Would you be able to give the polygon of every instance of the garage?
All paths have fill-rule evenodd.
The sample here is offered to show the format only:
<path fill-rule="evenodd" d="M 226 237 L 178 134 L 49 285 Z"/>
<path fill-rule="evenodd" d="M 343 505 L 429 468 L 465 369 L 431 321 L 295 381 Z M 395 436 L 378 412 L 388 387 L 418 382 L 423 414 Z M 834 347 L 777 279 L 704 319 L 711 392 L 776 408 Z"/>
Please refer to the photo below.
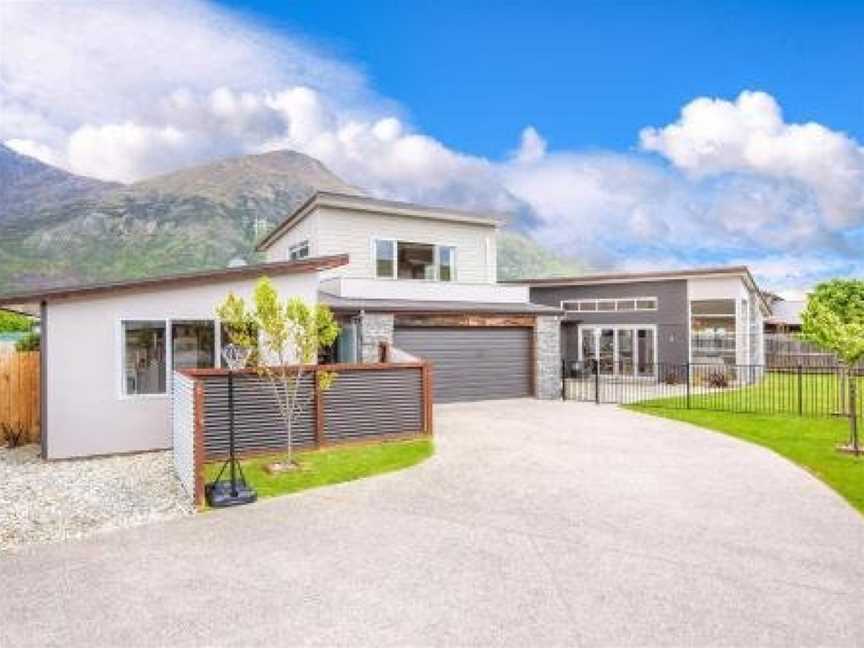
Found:
<path fill-rule="evenodd" d="M 526 397 L 533 395 L 532 351 L 533 329 L 524 327 L 398 327 L 394 331 L 394 346 L 433 363 L 434 398 L 436 402 L 472 401 Z"/>

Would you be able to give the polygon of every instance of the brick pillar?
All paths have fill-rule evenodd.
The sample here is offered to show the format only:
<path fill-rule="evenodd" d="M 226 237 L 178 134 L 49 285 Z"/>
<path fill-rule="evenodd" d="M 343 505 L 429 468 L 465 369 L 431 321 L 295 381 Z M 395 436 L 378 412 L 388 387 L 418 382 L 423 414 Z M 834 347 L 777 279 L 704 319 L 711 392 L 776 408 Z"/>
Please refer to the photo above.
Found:
<path fill-rule="evenodd" d="M 391 345 L 393 341 L 394 318 L 393 314 L 365 313 L 360 318 L 360 357 L 362 363 L 374 363 L 380 361 L 380 346 L 383 341 Z"/>
<path fill-rule="evenodd" d="M 534 352 L 536 391 L 536 398 L 546 400 L 556 400 L 561 398 L 562 383 L 561 364 L 560 332 L 561 328 L 559 316 L 537 316 L 534 331 Z"/>

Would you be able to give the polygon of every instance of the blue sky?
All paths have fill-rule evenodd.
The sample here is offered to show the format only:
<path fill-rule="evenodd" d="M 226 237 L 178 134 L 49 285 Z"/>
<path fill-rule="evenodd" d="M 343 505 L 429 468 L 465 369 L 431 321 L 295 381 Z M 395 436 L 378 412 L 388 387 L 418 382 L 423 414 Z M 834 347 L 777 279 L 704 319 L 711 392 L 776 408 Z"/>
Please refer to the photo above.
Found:
<path fill-rule="evenodd" d="M 768 91 L 781 103 L 789 122 L 819 121 L 864 141 L 864 2 L 673 2 L 464 2 L 367 2 L 299 1 L 226 2 L 277 28 L 304 35 L 335 53 L 362 66 L 377 91 L 400 102 L 423 130 L 452 147 L 495 158 L 507 152 L 527 121 L 536 126 L 556 148 L 631 149 L 642 126 L 672 122 L 683 104 L 697 96 L 733 97 L 746 88 Z"/>
<path fill-rule="evenodd" d="M 0 140 L 18 151 L 82 175 L 128 182 L 229 156 L 291 148 L 317 158 L 343 178 L 375 196 L 508 214 L 512 227 L 587 269 L 647 269 L 746 263 L 769 289 L 798 291 L 830 276 L 864 276 L 864 3 L 738 2 L 329 2 L 179 0 L 141 3 L 128 1 L 106 3 L 0 2 L 0 111 Z"/>

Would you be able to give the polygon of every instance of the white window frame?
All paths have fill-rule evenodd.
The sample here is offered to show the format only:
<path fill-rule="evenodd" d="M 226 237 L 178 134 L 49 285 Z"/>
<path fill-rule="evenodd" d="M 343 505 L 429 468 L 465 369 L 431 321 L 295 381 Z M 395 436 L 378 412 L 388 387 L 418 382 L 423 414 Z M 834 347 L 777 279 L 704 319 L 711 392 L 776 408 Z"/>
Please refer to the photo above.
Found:
<path fill-rule="evenodd" d="M 657 296 L 643 296 L 641 297 L 615 297 L 601 298 L 567 299 L 561 300 L 560 307 L 564 311 L 576 313 L 624 313 L 655 312 L 658 310 L 659 300 Z M 634 303 L 634 310 L 619 310 L 618 306 L 620 302 L 632 302 Z M 654 306 L 651 308 L 639 308 L 638 301 L 653 301 Z M 605 304 L 612 303 L 614 308 L 608 310 L 600 310 L 600 302 Z M 583 304 L 595 306 L 593 310 L 582 310 L 578 307 Z"/>
<path fill-rule="evenodd" d="M 623 375 L 618 372 L 618 357 L 619 353 L 618 330 L 630 330 L 633 335 L 633 361 L 634 369 L 633 378 L 656 379 L 659 349 L 658 345 L 657 324 L 597 324 L 593 323 L 578 326 L 577 346 L 578 360 L 584 363 L 583 344 L 583 338 L 586 332 L 590 330 L 594 339 L 595 349 L 599 350 L 599 339 L 602 329 L 613 330 L 613 376 Z M 653 357 L 651 362 L 652 374 L 638 375 L 638 366 L 640 361 L 637 342 L 639 330 L 650 330 L 653 338 Z"/>
<path fill-rule="evenodd" d="M 118 400 L 140 400 L 165 399 L 170 398 L 173 390 L 173 339 L 172 330 L 174 322 L 212 322 L 214 326 L 214 348 L 215 368 L 222 368 L 221 347 L 221 320 L 217 318 L 204 317 L 198 316 L 162 318 L 126 316 L 118 317 L 115 323 L 115 334 L 118 369 L 117 396 Z M 165 328 L 165 354 L 166 388 L 165 393 L 143 394 L 126 394 L 126 354 L 125 332 L 122 324 L 133 321 L 155 323 L 162 323 Z"/>
<path fill-rule="evenodd" d="M 288 260 L 301 260 L 309 257 L 311 253 L 310 242 L 308 238 L 304 240 L 292 245 L 288 249 Z M 303 249 L 304 247 L 306 250 L 306 254 L 302 256 L 294 256 L 295 252 Z"/>
<path fill-rule="evenodd" d="M 458 275 L 457 246 L 451 243 L 442 243 L 436 242 L 430 243 L 422 241 L 401 240 L 396 238 L 378 237 L 372 237 L 370 247 L 370 252 L 373 274 L 376 279 L 424 282 L 456 283 Z M 428 245 L 433 247 L 434 253 L 434 277 L 430 279 L 398 279 L 399 246 L 400 242 L 406 244 Z M 382 276 L 378 274 L 377 261 L 377 242 L 389 242 L 393 244 L 393 271 L 391 276 Z M 444 282 L 440 279 L 440 250 L 445 247 L 452 249 L 451 279 Z"/>

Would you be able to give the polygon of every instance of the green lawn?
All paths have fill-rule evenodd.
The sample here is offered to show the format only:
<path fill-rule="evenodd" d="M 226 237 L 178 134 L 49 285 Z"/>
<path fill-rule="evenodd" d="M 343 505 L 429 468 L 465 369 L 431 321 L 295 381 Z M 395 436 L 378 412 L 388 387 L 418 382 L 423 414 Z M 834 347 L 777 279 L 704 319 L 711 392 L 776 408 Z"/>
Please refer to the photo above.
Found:
<path fill-rule="evenodd" d="M 769 448 L 806 469 L 833 488 L 860 512 L 864 513 L 864 459 L 836 452 L 835 445 L 847 441 L 849 432 L 848 419 L 804 417 L 788 415 L 738 414 L 702 410 L 669 408 L 639 404 L 627 406 L 631 410 L 687 422 L 724 433 Z"/>
<path fill-rule="evenodd" d="M 700 383 L 701 374 L 695 374 L 690 400 L 690 407 L 697 409 L 722 410 L 760 414 L 783 414 L 811 416 L 832 416 L 848 410 L 848 384 L 840 381 L 836 374 L 828 373 L 823 374 L 805 373 L 799 378 L 795 372 L 789 373 L 772 372 L 751 386 L 734 389 L 722 389 L 710 388 Z M 687 400 L 679 385 L 675 396 L 644 401 L 642 405 L 668 408 L 686 408 Z M 864 377 L 858 377 L 857 382 L 859 418 L 864 418 Z"/>
<path fill-rule="evenodd" d="M 259 457 L 242 461 L 241 465 L 248 481 L 257 492 L 259 497 L 271 497 L 358 479 L 410 467 L 430 457 L 434 452 L 434 444 L 430 438 L 396 441 L 296 453 L 295 458 L 302 467 L 298 470 L 272 475 L 264 471 L 263 465 L 284 459 L 284 453 Z M 209 482 L 215 478 L 223 463 L 219 462 L 207 465 L 205 471 L 205 481 Z"/>

